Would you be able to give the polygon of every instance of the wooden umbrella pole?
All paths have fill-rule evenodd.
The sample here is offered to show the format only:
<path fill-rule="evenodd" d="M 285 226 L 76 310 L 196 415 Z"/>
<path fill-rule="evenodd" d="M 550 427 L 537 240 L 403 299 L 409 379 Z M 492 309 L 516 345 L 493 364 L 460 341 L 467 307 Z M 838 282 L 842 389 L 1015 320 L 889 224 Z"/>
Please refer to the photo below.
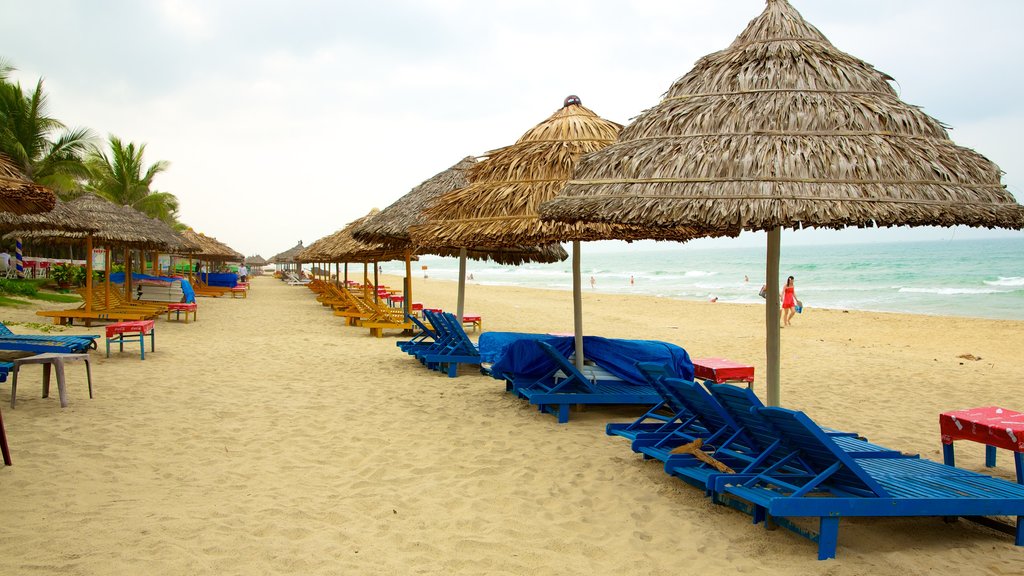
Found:
<path fill-rule="evenodd" d="M 87 313 L 92 311 L 93 303 L 93 236 L 89 233 L 86 238 L 86 295 L 85 310 Z"/>
<path fill-rule="evenodd" d="M 368 296 L 369 277 L 368 276 L 368 264 L 364 261 L 364 266 L 362 284 L 363 286 L 364 298 Z"/>
<path fill-rule="evenodd" d="M 766 274 L 766 377 L 767 402 L 768 406 L 780 406 L 780 309 L 779 286 L 779 272 L 781 227 L 768 231 Z"/>
<path fill-rule="evenodd" d="M 131 300 L 131 282 L 132 260 L 131 248 L 125 248 L 124 255 L 124 271 L 125 277 L 124 284 L 124 296 L 126 300 Z"/>
<path fill-rule="evenodd" d="M 464 316 L 464 309 L 465 293 L 467 249 L 465 248 L 460 248 L 459 255 L 459 278 L 458 285 L 457 308 L 457 317 L 460 325 Z"/>
<path fill-rule="evenodd" d="M 109 246 L 105 246 L 105 280 L 104 284 L 105 288 L 105 306 L 108 310 L 110 306 L 110 278 L 112 267 L 112 254 Z"/>
<path fill-rule="evenodd" d="M 378 270 L 379 270 L 377 261 L 373 261 L 373 276 L 374 294 L 374 298 L 375 302 L 379 302 L 379 279 Z"/>
<path fill-rule="evenodd" d="M 406 305 L 405 312 L 407 315 L 411 313 L 412 288 L 411 267 L 411 251 L 407 250 L 405 253 L 405 279 L 403 289 L 403 296 L 405 296 Z"/>
<path fill-rule="evenodd" d="M 582 309 L 581 270 L 581 266 L 580 241 L 573 241 L 572 248 L 573 295 L 574 325 L 575 364 L 578 369 L 582 369 L 584 365 L 583 336 Z"/>
<path fill-rule="evenodd" d="M 348 264 L 346 261 L 344 264 L 344 284 L 347 289 L 348 286 Z"/>
<path fill-rule="evenodd" d="M 335 283 L 336 285 L 340 284 L 341 278 L 341 276 L 340 263 L 336 262 L 335 265 Z"/>

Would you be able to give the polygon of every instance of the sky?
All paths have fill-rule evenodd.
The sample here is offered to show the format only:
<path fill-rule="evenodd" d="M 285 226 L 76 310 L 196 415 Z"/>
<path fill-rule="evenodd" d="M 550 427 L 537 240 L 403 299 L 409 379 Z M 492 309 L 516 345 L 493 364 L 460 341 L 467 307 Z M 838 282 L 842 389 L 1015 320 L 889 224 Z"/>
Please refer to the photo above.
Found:
<path fill-rule="evenodd" d="M 155 179 L 154 189 L 175 194 L 180 202 L 180 220 L 244 253 L 270 257 L 303 241 L 306 245 L 377 208 L 385 208 L 415 186 L 463 158 L 507 145 L 558 109 L 567 94 L 580 95 L 583 104 L 605 118 L 624 124 L 652 105 L 705 54 L 725 48 L 764 7 L 764 0 L 376 0 L 281 0 L 0 0 L 0 56 L 18 68 L 13 78 L 29 88 L 43 77 L 51 114 L 68 125 L 146 145 L 146 162 L 166 160 L 171 167 Z M 839 48 L 893 76 L 900 97 L 946 124 L 955 143 L 973 148 L 1000 165 L 1004 182 L 1018 200 L 1024 200 L 1024 33 L 1024 0 L 791 0 L 792 4 Z M 831 243 L 1021 236 L 1021 232 L 927 228 L 784 232 L 783 243 Z M 745 234 L 739 238 L 696 241 L 708 246 L 763 244 L 763 235 Z"/>

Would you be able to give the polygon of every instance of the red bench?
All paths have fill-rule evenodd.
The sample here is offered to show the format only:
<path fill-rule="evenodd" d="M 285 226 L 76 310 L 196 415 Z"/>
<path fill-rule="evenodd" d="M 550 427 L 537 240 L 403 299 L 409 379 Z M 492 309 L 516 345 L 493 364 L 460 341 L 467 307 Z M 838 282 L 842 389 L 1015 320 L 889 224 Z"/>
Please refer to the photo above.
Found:
<path fill-rule="evenodd" d="M 151 352 L 155 350 L 155 320 L 136 320 L 119 322 L 106 326 L 106 356 L 110 357 L 110 346 L 111 342 L 117 342 L 122 353 L 125 341 L 132 342 L 138 341 L 140 344 L 140 357 L 144 361 L 145 343 L 145 336 L 149 335 L 151 339 Z"/>
<path fill-rule="evenodd" d="M 171 312 L 175 313 L 175 320 L 180 320 L 181 313 L 184 312 L 186 325 L 189 321 L 189 315 L 191 312 L 193 321 L 197 321 L 197 303 L 168 303 L 167 320 L 171 321 Z"/>
<path fill-rule="evenodd" d="M 733 361 L 721 358 L 702 358 L 692 359 L 696 378 L 713 382 L 717 384 L 729 382 L 745 382 L 748 388 L 752 388 L 754 380 L 754 367 L 740 364 Z"/>

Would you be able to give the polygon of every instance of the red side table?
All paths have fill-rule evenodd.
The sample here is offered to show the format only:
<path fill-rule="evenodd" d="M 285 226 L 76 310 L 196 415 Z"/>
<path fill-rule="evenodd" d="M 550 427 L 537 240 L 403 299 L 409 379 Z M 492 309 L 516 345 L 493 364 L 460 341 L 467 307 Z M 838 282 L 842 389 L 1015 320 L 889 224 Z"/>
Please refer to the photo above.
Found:
<path fill-rule="evenodd" d="M 696 378 L 713 382 L 717 384 L 729 382 L 745 382 L 748 388 L 752 388 L 754 380 L 754 367 L 740 364 L 730 360 L 719 358 L 692 359 Z"/>
<path fill-rule="evenodd" d="M 940 413 L 939 418 L 941 437 L 943 447 L 944 463 L 950 466 L 955 466 L 954 440 L 971 440 L 985 445 L 985 465 L 993 468 L 996 464 L 996 448 L 1008 449 L 1014 453 L 1017 481 L 1024 485 L 1024 413 L 993 406 Z"/>
<path fill-rule="evenodd" d="M 122 353 L 125 341 L 132 342 L 138 341 L 140 343 L 141 355 L 141 359 L 144 360 L 145 344 L 145 337 L 148 333 L 151 339 L 151 352 L 155 350 L 155 320 L 139 320 L 135 321 L 127 321 L 119 322 L 106 326 L 106 356 L 110 357 L 110 346 L 111 342 L 117 342 Z"/>

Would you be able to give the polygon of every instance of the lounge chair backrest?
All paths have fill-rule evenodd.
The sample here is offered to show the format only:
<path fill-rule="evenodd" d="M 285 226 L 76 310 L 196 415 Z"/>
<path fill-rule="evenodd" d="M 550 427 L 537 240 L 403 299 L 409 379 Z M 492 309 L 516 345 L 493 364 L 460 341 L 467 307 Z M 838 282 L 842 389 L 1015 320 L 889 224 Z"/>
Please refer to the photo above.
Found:
<path fill-rule="evenodd" d="M 753 444 L 751 447 L 759 452 L 767 449 L 780 438 L 778 433 L 764 417 L 752 409 L 765 406 L 751 389 L 728 384 L 713 384 L 708 386 L 709 392 L 728 413 L 736 423 L 743 427 L 746 434 Z"/>
<path fill-rule="evenodd" d="M 465 330 L 462 324 L 454 314 L 450 313 L 441 313 L 446 319 L 452 336 L 459 342 L 462 347 L 466 347 L 470 349 L 474 348 L 474 345 Z"/>
<path fill-rule="evenodd" d="M 13 333 L 4 323 L 0 322 L 0 335 L 13 335 Z"/>
<path fill-rule="evenodd" d="M 589 389 L 593 392 L 597 391 L 592 381 L 585 375 L 571 362 L 549 343 L 539 340 L 534 340 L 541 349 L 571 381 L 577 382 L 581 385 Z"/>
<path fill-rule="evenodd" d="M 663 382 L 665 378 L 678 376 L 671 372 L 669 368 L 662 364 L 654 362 L 637 362 L 635 365 L 642 373 L 647 381 L 662 398 L 666 406 L 674 413 L 678 414 L 688 412 L 686 404 L 678 395 L 674 390 L 666 386 Z"/>
<path fill-rule="evenodd" d="M 661 380 L 664 386 L 680 398 L 685 404 L 690 413 L 694 415 L 707 430 L 714 432 L 724 429 L 734 431 L 740 430 L 739 426 L 708 392 L 703 386 L 695 382 L 674 378 L 665 378 Z"/>
<path fill-rule="evenodd" d="M 887 491 L 850 456 L 843 451 L 815 422 L 802 412 L 776 407 L 761 407 L 754 410 L 762 415 L 789 445 L 799 450 L 801 460 L 816 473 L 821 473 L 838 464 L 838 469 L 827 479 L 830 485 L 870 492 L 880 497 L 889 497 Z"/>

